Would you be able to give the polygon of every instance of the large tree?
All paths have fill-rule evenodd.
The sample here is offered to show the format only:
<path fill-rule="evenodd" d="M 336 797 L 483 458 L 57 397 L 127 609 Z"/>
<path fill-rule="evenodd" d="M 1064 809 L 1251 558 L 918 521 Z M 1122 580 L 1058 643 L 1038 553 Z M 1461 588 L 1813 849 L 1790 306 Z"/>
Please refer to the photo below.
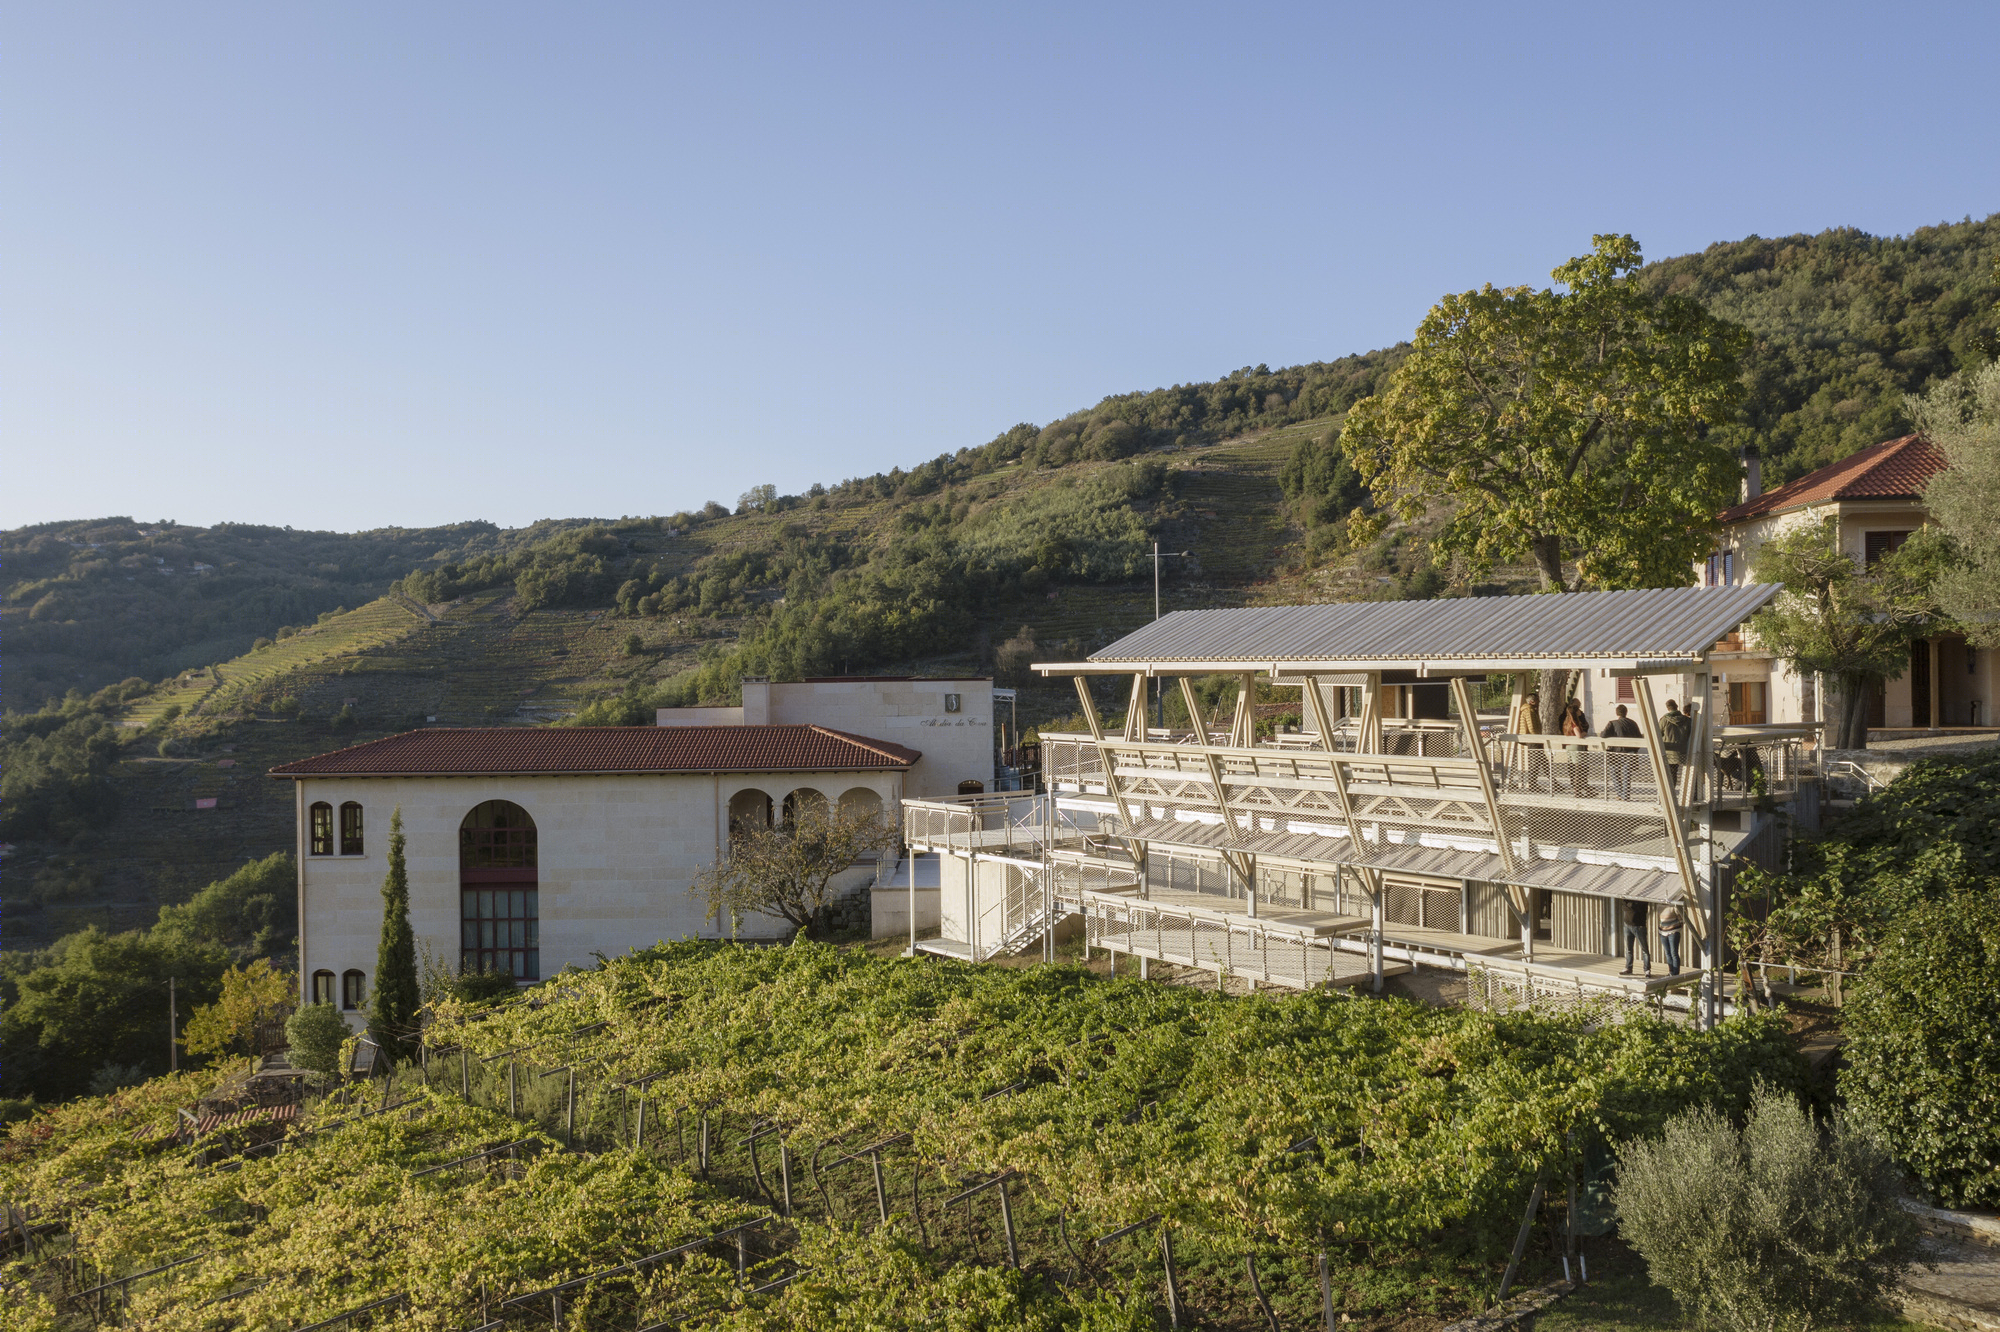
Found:
<path fill-rule="evenodd" d="M 1687 298 L 1650 292 L 1635 280 L 1641 249 L 1629 235 L 1599 235 L 1591 252 L 1552 270 L 1560 289 L 1486 288 L 1444 297 L 1418 326 L 1411 354 L 1380 393 L 1355 404 L 1344 425 L 1341 444 L 1375 497 L 1379 512 L 1350 520 L 1356 537 L 1369 537 L 1390 519 L 1416 520 L 1436 508 L 1449 512 L 1433 548 L 1478 574 L 1501 562 L 1532 561 L 1545 591 L 1685 586 L 1695 561 L 1710 550 L 1718 512 L 1733 500 L 1740 470 L 1730 452 L 1707 438 L 1709 429 L 1734 418 L 1740 391 L 1738 365 L 1748 334 Z M 1543 728 L 1557 731 L 1566 672 L 1544 676 Z"/>
<path fill-rule="evenodd" d="M 2000 360 L 1942 381 L 1921 397 L 1911 396 L 1907 405 L 1920 430 L 1944 455 L 1948 467 L 1933 477 L 1925 492 L 1926 507 L 1934 519 L 1954 541 L 1960 561 L 1939 573 L 1936 592 L 1941 607 L 1958 623 L 1970 641 L 1982 646 L 2000 647 Z"/>
<path fill-rule="evenodd" d="M 409 918 L 409 891 L 406 868 L 405 841 L 399 807 L 393 812 L 388 848 L 388 865 L 382 890 L 384 908 L 374 990 L 371 1000 L 370 1029 L 379 1049 L 393 1062 L 406 1057 L 417 1033 L 421 995 L 413 933 Z"/>
<path fill-rule="evenodd" d="M 735 920 L 748 913 L 776 916 L 809 933 L 819 925 L 833 899 L 833 880 L 867 853 L 885 851 L 899 841 L 897 828 L 877 812 L 828 805 L 824 800 L 798 800 L 777 827 L 752 827 L 732 833 L 727 859 L 699 873 L 690 894 L 706 901 L 714 915 Z"/>
<path fill-rule="evenodd" d="M 1824 674 L 1833 686 L 1831 745 L 1834 749 L 1865 748 L 1867 699 L 1874 687 L 1906 670 L 1911 642 L 1931 630 L 1937 614 L 1930 587 L 1950 555 L 1944 537 L 1928 528 L 1867 569 L 1839 548 L 1837 519 L 1820 523 L 1801 526 L 1765 542 L 1753 555 L 1753 576 L 1760 581 L 1781 583 L 1786 590 L 1750 621 L 1759 642 L 1803 672 Z"/>

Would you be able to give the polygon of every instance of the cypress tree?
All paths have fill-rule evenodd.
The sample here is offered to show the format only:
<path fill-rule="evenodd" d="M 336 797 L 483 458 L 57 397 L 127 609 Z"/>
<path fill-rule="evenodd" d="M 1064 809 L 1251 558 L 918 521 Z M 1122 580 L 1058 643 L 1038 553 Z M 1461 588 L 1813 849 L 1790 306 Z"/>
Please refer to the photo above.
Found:
<path fill-rule="evenodd" d="M 412 927 L 409 920 L 409 893 L 400 810 L 398 806 L 392 815 L 387 871 L 382 890 L 384 910 L 370 1014 L 370 1030 L 381 1051 L 393 1062 L 407 1058 L 417 1030 L 420 995 Z"/>

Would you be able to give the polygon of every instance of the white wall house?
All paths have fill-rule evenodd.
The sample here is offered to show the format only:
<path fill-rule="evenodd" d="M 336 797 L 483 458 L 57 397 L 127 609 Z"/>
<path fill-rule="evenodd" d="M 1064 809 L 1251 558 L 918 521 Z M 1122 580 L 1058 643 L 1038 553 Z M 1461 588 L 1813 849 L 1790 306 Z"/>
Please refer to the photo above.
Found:
<path fill-rule="evenodd" d="M 994 691 L 991 677 L 841 676 L 780 683 L 749 677 L 742 682 L 742 706 L 658 709 L 656 722 L 663 727 L 727 724 L 757 726 L 813 723 L 860 735 L 877 736 L 922 752 L 908 776 L 908 794 L 914 798 L 938 798 L 993 790 L 995 774 Z"/>
<path fill-rule="evenodd" d="M 295 784 L 301 971 L 306 1000 L 334 1002 L 360 1021 L 376 960 L 391 815 L 401 809 L 411 898 L 411 923 L 421 949 L 455 969 L 502 970 L 529 980 L 681 936 L 779 938 L 790 928 L 777 919 L 717 920 L 689 893 L 697 872 L 726 856 L 731 826 L 771 823 L 791 800 L 819 799 L 897 817 L 909 773 L 923 755 L 912 748 L 812 725 L 759 726 L 423 729 L 283 765 L 271 775 Z M 849 872 L 858 883 L 874 872 L 870 865 Z"/>
<path fill-rule="evenodd" d="M 1771 491 L 1761 491 L 1759 461 L 1749 457 L 1743 501 L 1719 515 L 1722 528 L 1714 553 L 1694 569 L 1701 586 L 1745 586 L 1768 579 L 1756 568 L 1758 548 L 1775 536 L 1835 519 L 1840 548 L 1863 566 L 1873 563 L 1930 520 L 1921 500 L 1925 485 L 1945 465 L 1942 456 L 1921 437 L 1912 435 L 1877 444 Z M 1869 700 L 1868 726 L 1891 729 L 1992 726 L 2000 680 L 1993 653 L 1973 650 L 1960 635 L 1946 634 L 1915 643 L 1907 668 Z M 1831 714 L 1815 680 L 1801 677 L 1745 632 L 1726 639 L 1710 657 L 1714 670 L 1711 705 L 1718 722 L 1745 725 L 1825 721 Z M 1594 699 L 1593 717 L 1609 714 L 1609 703 Z M 1601 696 L 1615 681 L 1594 681 Z"/>

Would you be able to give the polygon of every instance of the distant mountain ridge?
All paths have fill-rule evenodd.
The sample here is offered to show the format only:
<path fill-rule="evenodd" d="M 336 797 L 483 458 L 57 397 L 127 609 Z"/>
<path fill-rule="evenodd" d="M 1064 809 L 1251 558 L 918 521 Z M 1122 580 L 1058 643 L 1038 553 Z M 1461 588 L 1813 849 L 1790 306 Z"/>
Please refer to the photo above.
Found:
<path fill-rule="evenodd" d="M 1119 394 L 1041 426 L 1023 422 L 984 444 L 791 497 L 758 487 L 733 511 L 717 503 L 647 523 L 555 519 L 508 531 L 483 522 L 338 535 L 233 523 L 202 529 L 119 518 L 40 524 L 0 534 L 0 622 L 8 645 L 8 706 L 19 710 L 75 687 L 87 692 L 132 675 L 150 680 L 246 653 L 256 640 L 382 596 L 400 579 L 423 599 L 449 600 L 472 590 L 514 586 L 527 606 L 599 606 L 642 615 L 758 608 L 825 596 L 874 567 L 878 595 L 975 595 L 990 602 L 992 586 L 1035 588 L 1131 579 L 1151 536 L 1177 542 L 1190 536 L 1171 486 L 1091 509 L 1097 546 L 1060 549 L 1062 533 L 1001 532 L 1000 518 L 973 512 L 1002 497 L 987 479 L 1048 472 L 1082 481 L 1100 465 L 1157 453 L 1180 464 L 1191 451 L 1271 431 L 1331 437 L 1348 406 L 1375 390 L 1407 350 L 1401 346 L 1288 368 L 1249 367 L 1206 383 Z M 1759 444 L 1772 485 L 1907 429 L 1902 397 L 1957 369 L 2000 353 L 2000 215 L 1882 239 L 1847 228 L 1775 239 L 1752 237 L 1648 265 L 1641 280 L 1690 295 L 1753 332 L 1742 421 L 1721 432 L 1730 445 Z M 925 655 L 922 636 L 854 632 L 822 641 L 814 667 Z M 972 583 L 890 577 L 929 558 L 993 568 Z M 1002 624 L 978 615 L 983 629 L 953 618 L 954 632 L 995 633 Z M 1280 549 L 1300 535 L 1282 522 L 1268 534 Z M 926 532 L 953 549 L 922 553 Z"/>

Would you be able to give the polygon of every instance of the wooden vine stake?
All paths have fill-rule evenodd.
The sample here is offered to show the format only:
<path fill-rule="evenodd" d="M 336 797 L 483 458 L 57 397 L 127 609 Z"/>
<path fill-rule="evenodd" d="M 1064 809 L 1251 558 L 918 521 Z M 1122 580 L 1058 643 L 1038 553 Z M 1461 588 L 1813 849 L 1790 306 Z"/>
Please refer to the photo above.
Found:
<path fill-rule="evenodd" d="M 1329 1258 L 1326 1250 L 1321 1250 L 1317 1255 L 1317 1270 L 1326 1332 L 1335 1332 L 1336 1322 Z"/>
<path fill-rule="evenodd" d="M 1161 1231 L 1161 1243 L 1165 1274 L 1168 1310 L 1170 1327 L 1177 1328 L 1182 1327 L 1181 1304 L 1171 1241 L 1170 1227 L 1163 1224 Z"/>

